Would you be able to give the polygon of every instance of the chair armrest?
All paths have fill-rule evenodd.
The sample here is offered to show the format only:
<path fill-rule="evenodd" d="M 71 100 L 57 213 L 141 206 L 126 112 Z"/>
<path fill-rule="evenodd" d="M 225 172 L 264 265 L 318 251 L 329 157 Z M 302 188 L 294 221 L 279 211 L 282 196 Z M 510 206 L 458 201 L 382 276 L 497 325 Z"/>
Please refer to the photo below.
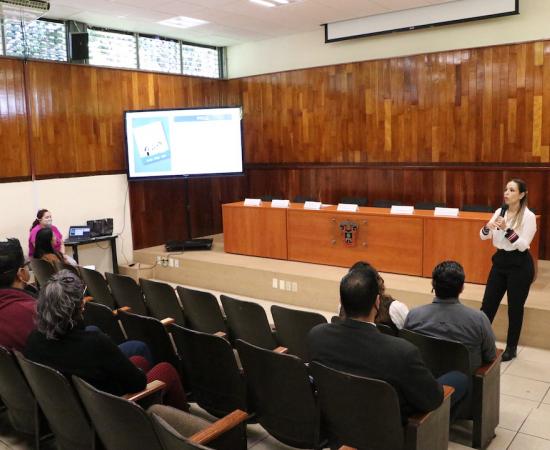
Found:
<path fill-rule="evenodd" d="M 167 385 L 165 383 L 159 380 L 155 380 L 147 384 L 146 388 L 142 391 L 136 393 L 126 394 L 121 397 L 131 401 L 136 402 L 153 394 L 159 391 L 164 389 Z"/>
<path fill-rule="evenodd" d="M 414 426 L 418 426 L 427 420 L 434 411 L 437 411 L 438 408 L 434 410 L 426 413 L 418 413 L 408 417 L 408 424 Z M 452 387 L 447 385 L 443 385 L 443 401 L 444 401 L 451 396 L 455 389 Z"/>
<path fill-rule="evenodd" d="M 288 353 L 288 349 L 287 347 L 279 346 L 272 350 L 276 353 L 279 353 L 284 354 Z"/>
<path fill-rule="evenodd" d="M 502 349 L 497 349 L 496 354 L 496 356 L 494 360 L 478 368 L 475 372 L 475 376 L 478 377 L 482 377 L 486 375 L 491 371 L 498 365 L 499 365 L 503 351 Z"/>
<path fill-rule="evenodd" d="M 231 413 L 215 422 L 206 428 L 192 435 L 188 440 L 197 444 L 204 445 L 239 425 L 248 419 L 249 415 L 245 412 L 237 409 Z"/>
<path fill-rule="evenodd" d="M 93 302 L 94 300 L 95 299 L 91 296 L 85 296 L 83 299 L 83 300 L 85 303 L 89 302 Z"/>
<path fill-rule="evenodd" d="M 120 311 L 125 312 L 130 312 L 132 307 L 126 306 L 119 308 L 115 310 L 113 310 L 113 315 L 117 315 Z"/>
<path fill-rule="evenodd" d="M 172 317 L 168 317 L 166 318 L 161 320 L 161 322 L 165 327 L 171 324 L 175 323 L 175 319 L 171 318 Z"/>
<path fill-rule="evenodd" d="M 226 339 L 227 339 L 227 335 L 226 333 L 222 331 L 219 331 L 215 333 L 214 332 L 214 336 L 220 337 Z"/>

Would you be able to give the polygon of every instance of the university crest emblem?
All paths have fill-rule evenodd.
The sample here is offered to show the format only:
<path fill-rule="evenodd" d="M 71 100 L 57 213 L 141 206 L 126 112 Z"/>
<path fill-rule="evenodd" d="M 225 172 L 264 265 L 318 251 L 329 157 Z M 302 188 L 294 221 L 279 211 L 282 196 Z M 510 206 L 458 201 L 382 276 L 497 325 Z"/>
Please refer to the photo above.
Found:
<path fill-rule="evenodd" d="M 339 222 L 339 227 L 342 233 L 344 240 L 345 245 L 350 246 L 355 246 L 355 241 L 356 233 L 358 229 L 358 225 L 356 223 L 349 221 Z"/>

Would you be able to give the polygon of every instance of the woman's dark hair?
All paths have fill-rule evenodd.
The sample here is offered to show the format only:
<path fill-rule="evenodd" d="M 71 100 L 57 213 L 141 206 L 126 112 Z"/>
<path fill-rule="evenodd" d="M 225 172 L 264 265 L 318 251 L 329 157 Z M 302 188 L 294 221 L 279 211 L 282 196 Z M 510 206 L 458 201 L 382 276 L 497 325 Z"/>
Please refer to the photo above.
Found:
<path fill-rule="evenodd" d="M 55 254 L 55 252 L 52 245 L 53 233 L 51 228 L 43 228 L 38 231 L 36 235 L 35 246 L 33 257 L 37 259 L 42 258 L 46 254 Z"/>
<path fill-rule="evenodd" d="M 84 284 L 75 274 L 68 270 L 61 270 L 52 276 L 40 291 L 37 304 L 37 329 L 46 336 L 47 339 L 57 339 L 63 336 L 76 326 L 77 323 L 82 320 L 82 308 Z"/>
<path fill-rule="evenodd" d="M 456 298 L 459 296 L 462 291 L 465 279 L 465 273 L 461 264 L 455 261 L 444 261 L 436 266 L 433 270 L 432 275 L 432 285 L 435 291 L 436 296 L 441 299 Z"/>
<path fill-rule="evenodd" d="M 0 242 L 0 288 L 6 288 L 11 286 L 15 280 L 18 271 L 24 264 L 24 255 L 19 240 L 11 238 L 6 241 Z"/>
<path fill-rule="evenodd" d="M 37 212 L 36 217 L 36 218 L 32 224 L 30 230 L 32 230 L 35 226 L 39 224 L 45 213 L 49 211 L 48 209 L 41 209 Z"/>

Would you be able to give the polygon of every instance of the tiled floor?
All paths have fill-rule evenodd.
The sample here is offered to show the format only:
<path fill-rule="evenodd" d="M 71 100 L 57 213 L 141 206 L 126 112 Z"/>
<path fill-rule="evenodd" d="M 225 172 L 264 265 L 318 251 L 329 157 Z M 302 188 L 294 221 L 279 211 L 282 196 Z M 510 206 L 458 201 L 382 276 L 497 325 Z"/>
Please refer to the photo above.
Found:
<path fill-rule="evenodd" d="M 518 357 L 511 362 L 503 363 L 501 367 L 501 400 L 500 423 L 496 431 L 496 436 L 489 446 L 489 450 L 550 450 L 550 351 L 526 347 L 518 347 Z M 260 425 L 250 425 L 248 429 L 248 448 L 256 450 L 282 450 L 292 448 L 282 444 L 268 435 Z M 0 450 L 9 449 L 25 450 L 33 448 L 30 442 L 14 434 L 6 423 L 5 414 L 0 413 Z M 453 426 L 451 430 L 450 450 L 458 450 L 471 449 L 468 445 L 470 422 L 465 421 Z M 269 308 L 271 303 L 259 301 L 265 307 L 270 319 Z M 335 312 L 320 311 L 329 319 Z M 202 415 L 204 413 L 193 406 L 194 411 Z M 497 345 L 502 348 L 502 344 Z"/>

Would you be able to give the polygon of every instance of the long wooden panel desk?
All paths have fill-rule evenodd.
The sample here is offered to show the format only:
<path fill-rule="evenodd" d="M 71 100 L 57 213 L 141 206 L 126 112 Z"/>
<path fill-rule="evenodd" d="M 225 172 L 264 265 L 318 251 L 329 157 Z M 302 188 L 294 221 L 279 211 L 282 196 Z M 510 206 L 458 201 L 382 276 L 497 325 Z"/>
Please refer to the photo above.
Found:
<path fill-rule="evenodd" d="M 271 208 L 270 202 L 264 202 L 260 207 L 245 207 L 242 201 L 223 205 L 224 248 L 226 252 L 240 254 L 347 267 L 360 260 L 368 261 L 380 271 L 430 277 L 433 267 L 441 261 L 451 259 L 459 261 L 464 267 L 468 283 L 485 283 L 491 266 L 491 257 L 494 251 L 491 241 L 480 241 L 479 230 L 491 217 L 491 213 L 460 212 L 458 217 L 435 217 L 432 211 L 416 210 L 413 215 L 395 215 L 385 208 L 361 207 L 356 213 L 340 212 L 332 205 L 317 211 L 303 209 L 303 204 L 293 204 L 287 209 Z M 530 248 L 536 265 L 538 259 L 539 235 L 538 232 Z M 345 242 L 346 228 L 348 237 L 351 242 Z"/>

